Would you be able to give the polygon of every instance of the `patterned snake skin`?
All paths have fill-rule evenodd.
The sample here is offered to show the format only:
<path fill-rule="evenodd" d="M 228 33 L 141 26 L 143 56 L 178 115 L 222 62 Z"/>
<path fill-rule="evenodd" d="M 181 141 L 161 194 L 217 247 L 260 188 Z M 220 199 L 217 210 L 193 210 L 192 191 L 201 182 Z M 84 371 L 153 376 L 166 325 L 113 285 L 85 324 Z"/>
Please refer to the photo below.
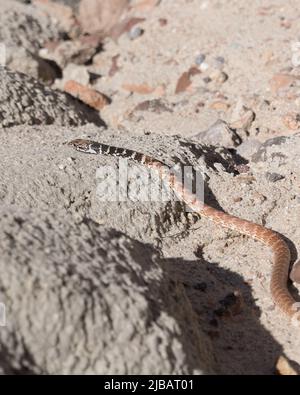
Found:
<path fill-rule="evenodd" d="M 88 140 L 78 139 L 68 143 L 68 145 L 81 152 L 93 154 L 101 154 L 119 157 L 127 158 L 145 166 L 159 170 L 162 178 L 169 182 L 176 193 L 190 208 L 211 220 L 215 223 L 223 227 L 238 231 L 243 234 L 260 241 L 272 249 L 273 255 L 273 263 L 270 286 L 271 294 L 276 305 L 286 314 L 290 317 L 295 317 L 297 312 L 297 321 L 299 316 L 295 307 L 297 304 L 289 292 L 287 287 L 290 261 L 290 250 L 283 238 L 276 232 L 262 226 L 226 213 L 216 209 L 202 202 L 195 199 L 195 196 L 183 188 L 182 181 L 172 174 L 164 163 L 151 157 L 135 151 L 111 146 Z"/>

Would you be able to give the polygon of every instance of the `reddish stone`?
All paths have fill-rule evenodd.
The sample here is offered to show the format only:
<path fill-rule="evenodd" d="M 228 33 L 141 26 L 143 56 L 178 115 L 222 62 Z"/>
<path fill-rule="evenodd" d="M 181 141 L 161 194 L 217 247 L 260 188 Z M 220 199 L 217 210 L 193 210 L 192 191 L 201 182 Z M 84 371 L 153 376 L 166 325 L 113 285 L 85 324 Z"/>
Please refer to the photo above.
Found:
<path fill-rule="evenodd" d="M 192 82 L 190 77 L 191 77 L 202 72 L 196 67 L 192 67 L 186 72 L 184 72 L 178 80 L 177 85 L 175 91 L 176 94 L 180 93 L 187 90 L 191 84 Z"/>
<path fill-rule="evenodd" d="M 120 56 L 120 54 L 118 54 L 112 57 L 112 63 L 111 67 L 109 71 L 109 76 L 112 77 L 119 71 L 120 67 L 118 65 L 118 60 Z"/>
<path fill-rule="evenodd" d="M 77 82 L 73 80 L 68 80 L 64 86 L 64 90 L 71 95 L 77 98 L 86 104 L 95 109 L 99 111 L 105 106 L 109 104 L 109 100 L 105 95 L 100 92 L 96 91 Z"/>
<path fill-rule="evenodd" d="M 277 95 L 281 89 L 285 89 L 291 86 L 299 77 L 294 76 L 294 75 L 282 73 L 276 73 L 272 78 L 270 82 L 271 90 L 274 95 Z"/>
<path fill-rule="evenodd" d="M 159 18 L 159 23 L 161 27 L 162 27 L 166 26 L 168 22 L 166 18 Z"/>

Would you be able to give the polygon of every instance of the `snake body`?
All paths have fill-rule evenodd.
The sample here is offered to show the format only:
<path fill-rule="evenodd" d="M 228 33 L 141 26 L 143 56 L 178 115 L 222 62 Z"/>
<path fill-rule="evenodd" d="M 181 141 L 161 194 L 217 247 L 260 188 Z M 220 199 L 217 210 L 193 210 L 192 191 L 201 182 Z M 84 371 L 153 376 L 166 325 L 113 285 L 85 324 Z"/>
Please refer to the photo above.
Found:
<path fill-rule="evenodd" d="M 172 174 L 163 162 L 144 154 L 131 150 L 121 148 L 99 143 L 91 140 L 77 139 L 67 143 L 78 151 L 91 154 L 100 154 L 126 158 L 135 162 L 160 171 L 162 178 L 168 181 L 178 196 L 194 211 L 223 227 L 235 230 L 254 239 L 258 240 L 268 246 L 273 251 L 273 262 L 270 285 L 271 294 L 275 304 L 286 314 L 290 317 L 294 317 L 297 311 L 295 308 L 296 304 L 287 287 L 288 281 L 289 269 L 291 257 L 289 248 L 285 241 L 279 234 L 272 230 L 257 224 L 221 211 L 210 206 L 201 201 L 197 200 L 193 194 L 184 188 L 182 181 Z"/>

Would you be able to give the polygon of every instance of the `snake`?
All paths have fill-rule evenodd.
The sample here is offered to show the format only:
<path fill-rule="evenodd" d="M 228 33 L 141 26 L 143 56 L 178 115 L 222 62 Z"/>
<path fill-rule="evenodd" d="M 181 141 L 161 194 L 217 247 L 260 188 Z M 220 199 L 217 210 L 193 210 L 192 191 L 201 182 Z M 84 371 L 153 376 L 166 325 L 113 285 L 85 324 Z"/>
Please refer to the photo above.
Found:
<path fill-rule="evenodd" d="M 66 143 L 71 147 L 80 152 L 90 154 L 106 155 L 116 157 L 122 157 L 152 169 L 158 170 L 163 180 L 168 181 L 174 192 L 195 212 L 222 227 L 239 232 L 261 242 L 270 248 L 273 254 L 273 263 L 271 272 L 270 287 L 271 296 L 276 306 L 290 318 L 295 318 L 299 321 L 300 317 L 296 307 L 299 305 L 292 296 L 288 288 L 289 271 L 291 259 L 291 255 L 289 247 L 283 237 L 277 232 L 258 224 L 245 219 L 240 218 L 215 208 L 196 198 L 192 192 L 184 187 L 182 180 L 183 179 L 170 172 L 170 167 L 161 161 L 150 156 L 130 149 L 122 148 L 104 144 L 94 141 L 86 139 L 76 139 Z"/>

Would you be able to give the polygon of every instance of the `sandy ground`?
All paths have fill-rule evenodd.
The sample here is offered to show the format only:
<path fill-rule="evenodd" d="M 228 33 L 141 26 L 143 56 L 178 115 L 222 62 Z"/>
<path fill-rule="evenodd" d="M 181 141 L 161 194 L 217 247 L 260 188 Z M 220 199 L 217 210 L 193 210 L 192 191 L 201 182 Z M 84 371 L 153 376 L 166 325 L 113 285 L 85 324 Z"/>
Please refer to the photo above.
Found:
<path fill-rule="evenodd" d="M 295 262 L 300 241 L 299 219 L 300 185 L 299 159 L 300 145 L 300 50 L 298 24 L 300 11 L 296 1 L 272 1 L 198 0 L 163 0 L 159 2 L 145 1 L 145 7 L 133 7 L 129 16 L 146 19 L 136 24 L 144 32 L 133 39 L 125 32 L 116 41 L 109 37 L 102 40 L 102 46 L 87 64 L 76 64 L 70 60 L 62 67 L 63 79 L 58 78 L 50 85 L 61 90 L 66 80 L 74 79 L 106 95 L 112 101 L 99 112 L 107 127 L 76 126 L 73 115 L 68 128 L 68 116 L 57 126 L 22 127 L 23 123 L 35 125 L 33 108 L 29 123 L 20 116 L 12 129 L 2 124 L 0 153 L 10 152 L 3 164 L 1 198 L 5 204 L 47 208 L 47 193 L 54 208 L 65 209 L 65 199 L 74 199 L 68 210 L 76 220 L 85 215 L 103 226 L 115 229 L 158 250 L 166 272 L 182 286 L 195 314 L 194 322 L 211 343 L 216 374 L 274 374 L 277 358 L 283 354 L 300 374 L 300 332 L 273 304 L 269 290 L 269 284 L 272 259 L 270 251 L 259 243 L 232 231 L 222 229 L 203 218 L 191 218 L 171 206 L 172 218 L 165 225 L 166 207 L 154 210 L 153 206 L 101 205 L 94 197 L 94 173 L 100 159 L 69 152 L 62 142 L 78 137 L 88 137 L 108 143 L 139 150 L 170 161 L 185 160 L 206 172 L 207 202 L 233 214 L 267 226 L 281 233 L 288 240 Z M 29 186 L 36 169 L 40 182 L 34 193 L 18 194 L 12 199 L 3 186 L 11 182 L 17 189 L 13 165 L 16 155 L 20 156 L 25 184 Z M 211 153 L 205 157 L 203 143 L 207 143 L 207 132 L 215 153 L 225 149 L 210 167 Z M 19 61 L 11 62 L 11 69 L 24 72 Z M 213 125 L 218 119 L 225 122 L 218 133 Z M 117 165 L 113 159 L 102 158 L 101 164 Z M 42 145 L 46 157 L 45 164 L 38 150 Z M 238 312 L 227 312 L 232 307 L 240 303 Z M 59 189 L 64 184 L 67 192 L 62 198 Z M 86 82 L 87 72 L 94 74 L 94 79 Z M 271 144 L 269 140 L 281 136 L 288 136 Z M 36 70 L 31 66 L 27 74 L 34 76 Z M 52 181 L 56 195 L 47 189 Z M 45 113 L 53 114 L 52 103 L 48 103 L 49 109 Z M 33 160 L 30 166 L 24 165 L 30 156 Z M 56 146 L 60 147 L 60 157 L 56 158 Z M 54 179 L 45 176 L 47 167 Z M 229 168 L 233 163 L 238 171 Z M 63 168 L 63 177 L 57 168 Z"/>

